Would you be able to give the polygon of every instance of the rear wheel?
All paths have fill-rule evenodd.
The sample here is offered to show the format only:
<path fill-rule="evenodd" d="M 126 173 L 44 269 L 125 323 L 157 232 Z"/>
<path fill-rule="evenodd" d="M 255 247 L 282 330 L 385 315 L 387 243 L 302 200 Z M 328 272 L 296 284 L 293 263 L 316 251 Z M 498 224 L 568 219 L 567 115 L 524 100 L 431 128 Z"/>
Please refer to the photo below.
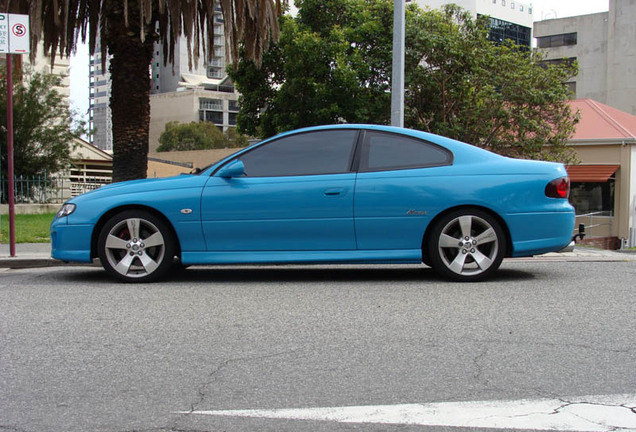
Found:
<path fill-rule="evenodd" d="M 481 280 L 490 276 L 499 268 L 505 254 L 505 235 L 500 223 L 491 215 L 478 209 L 460 209 L 444 216 L 433 226 L 428 247 L 428 259 L 432 267 L 440 274 L 451 279 L 459 281 L 472 281 Z"/>
<path fill-rule="evenodd" d="M 163 277 L 172 266 L 176 243 L 173 237 L 172 232 L 164 220 L 146 211 L 140 210 L 128 210 L 117 214 L 107 221 L 100 233 L 98 241 L 98 254 L 102 264 L 106 271 L 120 280 L 127 282 L 151 282 Z"/>

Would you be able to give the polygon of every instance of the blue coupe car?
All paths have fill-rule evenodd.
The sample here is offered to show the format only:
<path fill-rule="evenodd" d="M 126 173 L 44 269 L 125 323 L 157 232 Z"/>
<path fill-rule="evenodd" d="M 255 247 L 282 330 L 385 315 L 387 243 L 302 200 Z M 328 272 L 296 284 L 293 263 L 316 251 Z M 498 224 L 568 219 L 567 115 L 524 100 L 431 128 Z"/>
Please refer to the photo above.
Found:
<path fill-rule="evenodd" d="M 89 262 L 98 257 L 106 271 L 123 282 L 149 282 L 162 278 L 176 265 L 281 263 L 425 263 L 444 276 L 457 281 L 476 281 L 493 275 L 505 257 L 520 257 L 560 250 L 569 244 L 574 226 L 574 208 L 568 203 L 569 181 L 563 164 L 506 158 L 467 144 L 416 130 L 367 125 L 338 125 L 303 129 L 284 133 L 242 150 L 197 173 L 170 178 L 141 180 L 112 184 L 74 198 L 64 204 L 51 224 L 52 256 L 62 261 Z"/>

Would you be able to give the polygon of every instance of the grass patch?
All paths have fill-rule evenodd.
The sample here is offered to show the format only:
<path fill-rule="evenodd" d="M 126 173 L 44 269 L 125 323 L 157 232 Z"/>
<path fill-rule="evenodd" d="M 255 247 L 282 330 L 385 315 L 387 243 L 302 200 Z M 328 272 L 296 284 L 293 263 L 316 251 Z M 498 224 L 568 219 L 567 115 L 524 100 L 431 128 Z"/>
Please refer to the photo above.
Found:
<path fill-rule="evenodd" d="M 50 242 L 50 225 L 55 216 L 55 213 L 47 213 L 43 214 L 15 214 L 15 229 L 16 243 L 46 243 Z M 8 215 L 0 215 L 0 223 L 1 227 L 0 238 L 0 243 L 9 243 L 9 220 Z"/>

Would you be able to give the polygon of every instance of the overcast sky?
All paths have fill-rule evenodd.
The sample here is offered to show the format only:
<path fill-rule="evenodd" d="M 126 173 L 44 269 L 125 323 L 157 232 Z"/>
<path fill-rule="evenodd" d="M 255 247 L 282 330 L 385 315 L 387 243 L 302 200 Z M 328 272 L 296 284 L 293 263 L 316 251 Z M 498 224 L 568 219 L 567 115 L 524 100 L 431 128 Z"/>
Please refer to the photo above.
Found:
<path fill-rule="evenodd" d="M 609 0 L 535 0 L 529 3 L 533 6 L 533 13 L 535 21 L 602 12 L 609 10 Z M 87 119 L 89 87 L 88 89 L 89 76 L 88 51 L 87 46 L 83 45 L 78 47 L 76 55 L 71 59 L 70 66 L 71 98 L 71 105 Z M 523 3 L 527 0 L 521 0 Z"/>

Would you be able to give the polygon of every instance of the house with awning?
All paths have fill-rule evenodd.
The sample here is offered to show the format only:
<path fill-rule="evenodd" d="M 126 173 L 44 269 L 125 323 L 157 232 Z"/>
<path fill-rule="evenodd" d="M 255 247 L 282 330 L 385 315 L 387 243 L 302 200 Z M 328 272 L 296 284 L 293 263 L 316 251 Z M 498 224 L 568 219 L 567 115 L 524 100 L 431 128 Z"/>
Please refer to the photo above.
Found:
<path fill-rule="evenodd" d="M 572 108 L 580 113 L 580 119 L 574 135 L 569 142 L 578 155 L 581 163 L 567 167 L 571 182 L 571 193 L 570 200 L 576 209 L 577 223 L 585 223 L 589 241 L 598 246 L 610 249 L 616 249 L 622 247 L 636 247 L 636 116 L 624 112 L 590 99 L 580 99 L 571 102 Z"/>

